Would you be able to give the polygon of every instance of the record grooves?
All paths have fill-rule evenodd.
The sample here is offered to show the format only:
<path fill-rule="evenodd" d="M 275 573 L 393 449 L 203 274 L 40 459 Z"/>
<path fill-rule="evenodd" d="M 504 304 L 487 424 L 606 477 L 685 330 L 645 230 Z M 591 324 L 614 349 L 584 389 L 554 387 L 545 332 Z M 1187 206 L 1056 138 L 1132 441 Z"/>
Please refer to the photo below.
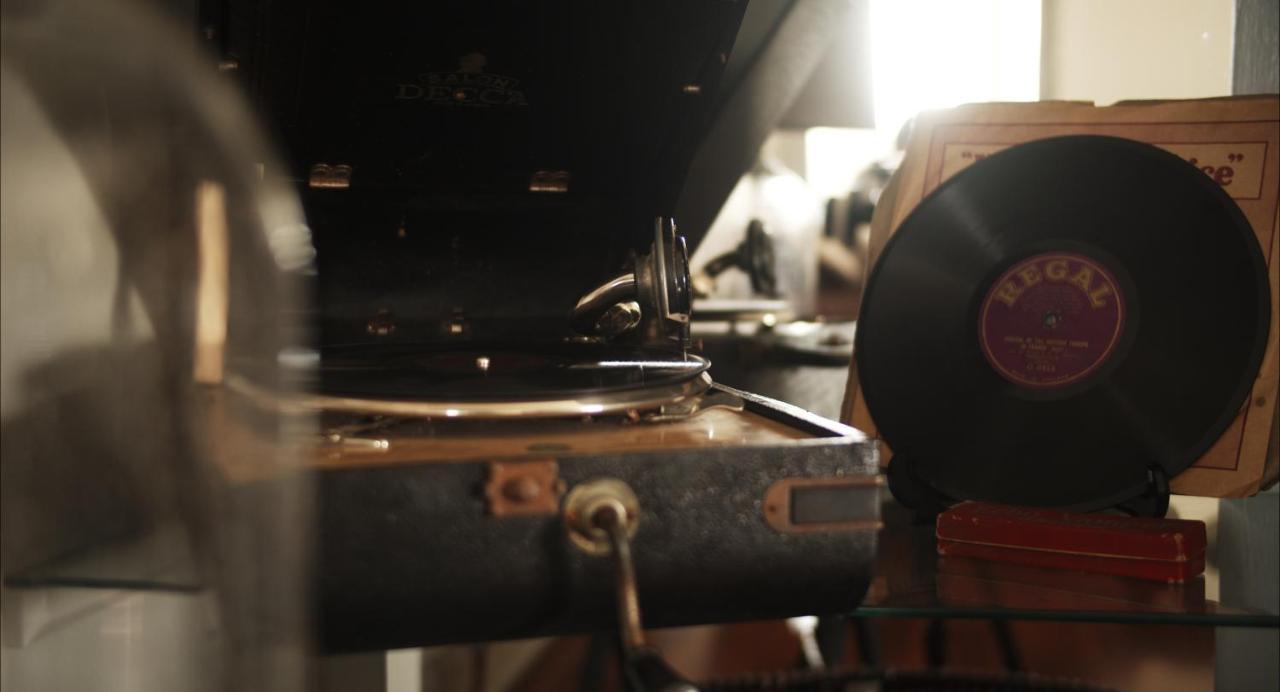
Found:
<path fill-rule="evenodd" d="M 1264 259 L 1247 221 L 1225 191 L 1194 167 L 1156 147 L 1115 137 L 1072 136 L 1034 141 L 991 155 L 952 177 L 918 205 L 886 245 L 865 287 L 855 353 L 865 400 L 880 432 L 919 481 L 947 497 L 1088 510 L 1111 506 L 1145 492 L 1153 467 L 1170 478 L 1194 462 L 1228 427 L 1248 395 L 1265 349 L 1270 307 Z"/>
<path fill-rule="evenodd" d="M 487 400 L 492 401 L 556 399 L 604 394 L 620 391 L 660 387 L 695 379 L 709 368 L 707 360 L 694 356 L 683 356 L 656 349 L 608 344 L 576 344 L 572 343 L 472 344 L 449 348 L 410 343 L 406 344 L 361 344 L 326 347 L 322 352 L 317 389 L 324 394 L 379 399 L 423 400 Z"/>

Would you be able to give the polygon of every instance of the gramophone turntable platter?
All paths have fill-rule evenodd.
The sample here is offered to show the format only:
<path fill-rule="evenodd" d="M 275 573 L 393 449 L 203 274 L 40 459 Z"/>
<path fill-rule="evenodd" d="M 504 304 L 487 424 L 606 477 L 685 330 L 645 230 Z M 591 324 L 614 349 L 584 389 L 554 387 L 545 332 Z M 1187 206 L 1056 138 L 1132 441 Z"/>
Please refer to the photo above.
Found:
<path fill-rule="evenodd" d="M 310 408 L 402 416 L 465 418 L 549 417 L 628 414 L 686 403 L 704 394 L 710 385 L 707 359 L 655 349 L 588 343 L 563 343 L 540 345 L 495 344 L 489 347 L 472 344 L 452 349 L 411 344 L 357 344 L 322 348 L 311 392 L 299 402 Z"/>

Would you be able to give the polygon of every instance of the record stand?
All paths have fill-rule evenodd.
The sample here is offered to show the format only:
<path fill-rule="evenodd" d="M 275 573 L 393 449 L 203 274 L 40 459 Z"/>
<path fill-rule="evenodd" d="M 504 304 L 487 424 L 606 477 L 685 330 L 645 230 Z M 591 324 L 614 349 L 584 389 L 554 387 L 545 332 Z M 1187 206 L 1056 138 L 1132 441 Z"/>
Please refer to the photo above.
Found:
<path fill-rule="evenodd" d="M 947 497 L 918 478 L 913 472 L 911 458 L 897 455 L 889 466 L 886 473 L 889 490 L 899 504 L 913 512 L 918 523 L 930 523 L 956 500 Z M 1148 484 L 1143 492 L 1115 505 L 1115 509 L 1131 516 L 1144 517 L 1164 517 L 1168 511 L 1170 499 L 1169 477 L 1163 468 L 1156 464 L 1150 464 L 1148 468 Z"/>

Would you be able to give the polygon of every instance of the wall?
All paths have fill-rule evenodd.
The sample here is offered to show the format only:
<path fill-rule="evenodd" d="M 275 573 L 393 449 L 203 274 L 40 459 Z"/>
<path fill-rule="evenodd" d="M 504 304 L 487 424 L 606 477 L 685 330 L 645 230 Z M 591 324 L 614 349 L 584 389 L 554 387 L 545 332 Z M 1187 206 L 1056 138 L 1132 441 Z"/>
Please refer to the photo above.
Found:
<path fill-rule="evenodd" d="M 1045 99 L 1090 100 L 1103 105 L 1126 99 L 1187 98 L 1230 95 L 1235 3 L 1225 0 L 1043 0 L 1041 96 Z"/>

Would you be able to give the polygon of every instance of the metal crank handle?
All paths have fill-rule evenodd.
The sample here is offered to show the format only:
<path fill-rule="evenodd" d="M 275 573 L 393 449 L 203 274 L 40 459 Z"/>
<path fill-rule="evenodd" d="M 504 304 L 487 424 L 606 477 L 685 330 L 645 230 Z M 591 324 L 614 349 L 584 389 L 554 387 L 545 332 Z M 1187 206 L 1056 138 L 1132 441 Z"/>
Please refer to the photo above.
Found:
<path fill-rule="evenodd" d="M 586 483 L 578 487 L 566 498 L 565 519 L 575 543 L 586 549 L 581 539 L 589 540 L 595 549 L 587 551 L 598 555 L 605 552 L 612 557 L 615 575 L 615 592 L 623 677 L 630 692 L 697 692 L 697 688 L 679 675 L 668 665 L 657 650 L 647 645 L 644 636 L 630 539 L 634 531 L 639 509 L 636 499 L 629 487 L 619 481 L 608 479 Z"/>

